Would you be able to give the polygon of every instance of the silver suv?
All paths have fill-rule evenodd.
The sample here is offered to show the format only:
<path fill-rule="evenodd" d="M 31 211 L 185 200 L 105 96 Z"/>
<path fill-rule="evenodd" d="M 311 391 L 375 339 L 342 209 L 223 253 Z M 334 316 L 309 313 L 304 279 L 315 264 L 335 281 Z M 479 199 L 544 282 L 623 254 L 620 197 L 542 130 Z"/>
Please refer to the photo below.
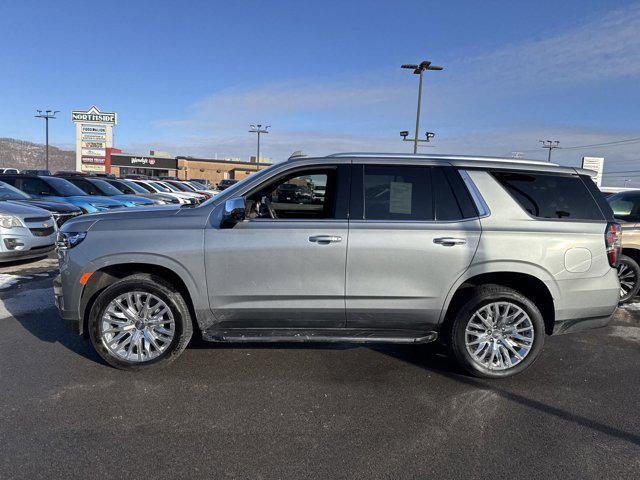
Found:
<path fill-rule="evenodd" d="M 541 353 L 545 336 L 606 325 L 619 300 L 619 285 L 615 268 L 620 248 L 620 226 L 614 223 L 611 210 L 586 171 L 543 163 L 481 157 L 372 154 L 337 154 L 322 158 L 296 158 L 259 171 L 199 206 L 170 206 L 87 215 L 65 223 L 59 236 L 60 276 L 55 283 L 56 302 L 66 325 L 89 337 L 100 355 L 114 367 L 135 369 L 172 361 L 184 350 L 194 331 L 211 342 L 283 342 L 426 343 L 441 339 L 461 365 L 475 376 L 506 377 L 528 368 Z"/>

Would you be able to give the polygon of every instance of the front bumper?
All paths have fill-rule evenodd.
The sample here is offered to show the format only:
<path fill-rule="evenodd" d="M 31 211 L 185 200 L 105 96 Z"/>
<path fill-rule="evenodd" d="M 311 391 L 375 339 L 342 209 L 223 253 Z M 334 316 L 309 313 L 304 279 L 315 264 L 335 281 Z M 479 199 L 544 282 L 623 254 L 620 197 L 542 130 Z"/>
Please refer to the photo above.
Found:
<path fill-rule="evenodd" d="M 61 274 L 55 277 L 53 282 L 54 300 L 60 316 L 63 323 L 66 328 L 74 333 L 81 334 L 83 333 L 82 323 L 78 315 L 77 311 L 65 309 L 65 302 L 62 287 L 62 279 Z"/>
<path fill-rule="evenodd" d="M 0 252 L 0 263 L 13 261 L 20 260 L 25 260 L 45 256 L 49 253 L 54 250 L 55 246 L 54 244 L 49 245 L 33 247 L 28 250 L 20 250 L 8 251 Z"/>

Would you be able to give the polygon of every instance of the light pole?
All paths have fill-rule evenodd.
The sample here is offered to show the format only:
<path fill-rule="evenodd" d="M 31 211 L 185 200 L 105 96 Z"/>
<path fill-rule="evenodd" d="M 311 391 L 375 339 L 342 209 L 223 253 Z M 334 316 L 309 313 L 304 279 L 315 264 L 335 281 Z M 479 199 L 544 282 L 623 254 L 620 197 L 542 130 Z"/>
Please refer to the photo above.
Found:
<path fill-rule="evenodd" d="M 59 111 L 46 110 L 44 114 L 41 110 L 37 110 L 37 115 L 36 113 L 35 118 L 42 118 L 45 120 L 46 140 L 46 149 L 45 154 L 46 170 L 49 170 L 49 134 L 48 129 L 49 119 L 55 119 L 56 115 Z"/>
<path fill-rule="evenodd" d="M 257 150 L 256 163 L 260 165 L 260 136 L 262 133 L 266 134 L 270 132 L 268 132 L 268 128 L 270 128 L 270 125 L 266 125 L 263 129 L 261 124 L 253 125 L 253 124 L 249 126 L 251 127 L 250 128 L 249 132 L 253 133 L 257 133 Z"/>
<path fill-rule="evenodd" d="M 434 70 L 441 71 L 444 67 L 432 65 L 430 61 L 423 61 L 419 64 L 405 64 L 401 66 L 401 68 L 414 70 L 413 73 L 419 75 L 419 85 L 418 98 L 415 133 L 413 143 L 414 141 L 414 146 L 413 153 L 416 154 L 419 140 L 418 137 L 420 118 L 423 77 L 423 75 L 425 70 Z"/>
<path fill-rule="evenodd" d="M 555 140 L 556 141 L 548 140 L 539 140 L 540 143 L 542 143 L 542 148 L 544 148 L 548 149 L 548 162 L 551 162 L 551 153 L 553 149 L 560 148 L 559 145 L 559 141 Z"/>

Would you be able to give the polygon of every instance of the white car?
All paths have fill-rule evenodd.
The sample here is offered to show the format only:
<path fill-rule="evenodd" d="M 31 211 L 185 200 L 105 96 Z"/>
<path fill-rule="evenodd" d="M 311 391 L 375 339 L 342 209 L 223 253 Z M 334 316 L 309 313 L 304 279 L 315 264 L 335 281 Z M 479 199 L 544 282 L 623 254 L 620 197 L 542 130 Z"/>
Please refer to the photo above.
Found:
<path fill-rule="evenodd" d="M 204 195 L 194 192 L 182 190 L 168 181 L 155 181 L 155 183 L 158 183 L 167 188 L 174 193 L 178 193 L 183 194 L 195 199 L 197 203 L 201 203 L 207 199 Z"/>
<path fill-rule="evenodd" d="M 18 260 L 35 258 L 45 256 L 54 249 L 57 231 L 56 223 L 49 211 L 40 208 L 12 202 L 5 201 L 0 203 L 0 263 Z"/>
<path fill-rule="evenodd" d="M 0 168 L 0 174 L 18 174 L 20 173 L 19 169 L 13 168 Z"/>
<path fill-rule="evenodd" d="M 160 193 L 165 194 L 177 199 L 181 204 L 190 204 L 194 205 L 198 203 L 194 197 L 190 195 L 180 192 L 175 192 L 157 181 L 149 180 L 144 180 L 132 179 L 133 182 L 141 186 L 147 190 L 152 193 Z"/>
<path fill-rule="evenodd" d="M 196 191 L 203 192 L 208 194 L 212 196 L 214 196 L 220 193 L 220 191 L 218 190 L 208 188 L 205 186 L 197 182 L 189 181 L 181 181 L 181 183 L 185 184 L 190 187 Z"/>

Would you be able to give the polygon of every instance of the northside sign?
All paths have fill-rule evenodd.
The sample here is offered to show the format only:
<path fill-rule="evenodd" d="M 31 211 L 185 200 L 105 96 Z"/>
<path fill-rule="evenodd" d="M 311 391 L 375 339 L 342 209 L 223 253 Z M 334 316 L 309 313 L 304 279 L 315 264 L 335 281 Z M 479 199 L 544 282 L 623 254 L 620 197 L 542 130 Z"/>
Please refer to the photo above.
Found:
<path fill-rule="evenodd" d="M 117 114 L 113 112 L 102 112 L 94 105 L 87 111 L 72 111 L 72 121 L 76 123 L 97 123 L 111 125 L 115 125 L 117 122 Z"/>

